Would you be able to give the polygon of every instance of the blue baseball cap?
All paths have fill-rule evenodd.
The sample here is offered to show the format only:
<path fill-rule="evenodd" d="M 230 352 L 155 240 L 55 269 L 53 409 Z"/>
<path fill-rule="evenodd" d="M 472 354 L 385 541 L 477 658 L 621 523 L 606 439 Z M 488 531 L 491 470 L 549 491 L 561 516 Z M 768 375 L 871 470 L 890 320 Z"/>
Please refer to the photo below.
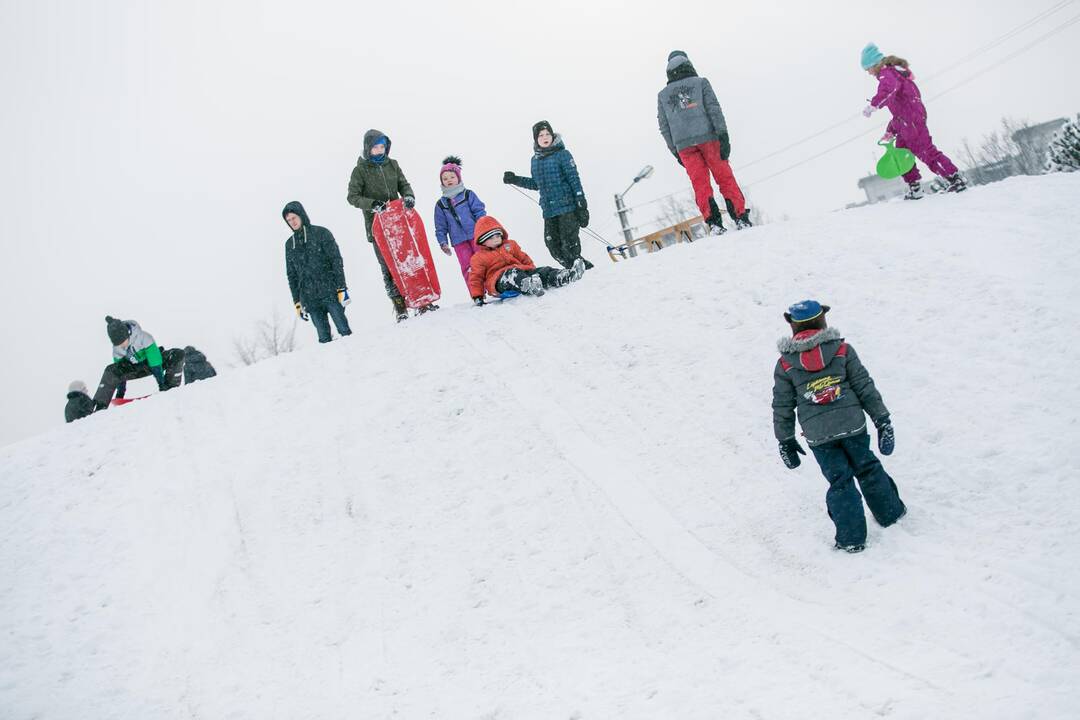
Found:
<path fill-rule="evenodd" d="M 808 299 L 791 305 L 788 309 L 787 316 L 790 322 L 806 322 L 812 320 L 829 311 L 829 306 L 820 304 L 818 301 Z"/>

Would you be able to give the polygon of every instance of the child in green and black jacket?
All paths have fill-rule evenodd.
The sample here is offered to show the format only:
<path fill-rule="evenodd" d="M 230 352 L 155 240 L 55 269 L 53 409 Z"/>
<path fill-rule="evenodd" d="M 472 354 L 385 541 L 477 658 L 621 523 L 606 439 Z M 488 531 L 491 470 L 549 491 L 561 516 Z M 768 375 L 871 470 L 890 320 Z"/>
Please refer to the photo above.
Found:
<path fill-rule="evenodd" d="M 107 409 L 114 395 L 121 398 L 125 395 L 127 381 L 153 375 L 161 392 L 180 386 L 184 361 L 184 352 L 180 349 L 161 350 L 153 337 L 132 320 L 122 321 L 107 315 L 107 332 L 112 344 L 113 361 L 104 369 L 101 380 L 94 397 L 95 410 Z"/>

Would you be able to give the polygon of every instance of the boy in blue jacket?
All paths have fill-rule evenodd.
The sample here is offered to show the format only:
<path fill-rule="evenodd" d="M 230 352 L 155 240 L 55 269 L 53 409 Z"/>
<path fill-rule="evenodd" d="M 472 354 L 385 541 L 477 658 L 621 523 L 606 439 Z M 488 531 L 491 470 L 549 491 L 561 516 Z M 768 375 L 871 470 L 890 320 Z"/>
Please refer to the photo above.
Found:
<path fill-rule="evenodd" d="M 784 337 L 777 343 L 781 355 L 774 370 L 773 409 L 774 434 L 779 442 L 779 455 L 790 470 L 801 464 L 798 454 L 806 455 L 795 436 L 796 409 L 802 432 L 830 486 L 826 496 L 828 512 L 836 527 L 835 546 L 852 554 L 864 550 L 867 531 L 861 496 L 855 486 L 856 478 L 871 512 L 882 528 L 891 525 L 907 512 L 894 483 L 870 448 L 866 420 L 867 413 L 878 429 L 878 447 L 883 455 L 890 455 L 894 448 L 894 434 L 888 411 L 872 379 L 855 352 L 836 329 L 827 327 L 825 316 L 830 308 L 811 299 L 792 305 L 784 315 L 792 330 L 792 338 Z"/>
<path fill-rule="evenodd" d="M 504 173 L 504 183 L 539 192 L 545 230 L 545 243 L 552 258 L 566 269 L 573 268 L 575 260 L 581 256 L 579 229 L 588 226 L 589 212 L 577 168 L 572 154 L 566 149 L 561 136 L 555 133 L 548 121 L 542 120 L 533 125 L 534 153 L 531 163 L 531 177 L 518 176 L 510 170 Z M 592 268 L 592 264 L 583 258 L 587 269 Z"/>

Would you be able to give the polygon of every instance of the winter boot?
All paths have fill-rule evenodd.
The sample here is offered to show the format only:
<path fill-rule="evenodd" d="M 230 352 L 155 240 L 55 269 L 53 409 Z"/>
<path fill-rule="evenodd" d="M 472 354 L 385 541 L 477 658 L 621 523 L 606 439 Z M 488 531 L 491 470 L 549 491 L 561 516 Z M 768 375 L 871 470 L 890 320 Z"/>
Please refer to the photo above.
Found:
<path fill-rule="evenodd" d="M 570 271 L 570 282 L 575 282 L 583 277 L 586 269 L 586 261 L 579 256 L 574 262 Z"/>
<path fill-rule="evenodd" d="M 850 554 L 862 552 L 865 548 L 865 543 L 857 543 L 846 545 L 841 545 L 840 543 L 836 543 L 834 547 L 839 550 L 842 550 Z"/>
<path fill-rule="evenodd" d="M 520 289 L 522 294 L 538 297 L 543 296 L 545 292 L 541 278 L 537 275 L 531 275 L 524 278 L 520 281 Z"/>
<path fill-rule="evenodd" d="M 750 219 L 750 212 L 748 208 L 739 216 L 735 216 L 735 221 L 736 229 L 740 230 L 752 227 L 752 223 Z"/>
<path fill-rule="evenodd" d="M 433 311 L 438 310 L 439 306 L 433 303 L 430 303 L 419 308 L 417 314 L 420 315 Z"/>
<path fill-rule="evenodd" d="M 723 225 L 721 212 L 714 198 L 709 198 L 710 215 L 704 220 L 709 228 L 709 234 L 717 236 L 725 233 L 726 229 Z"/>
<path fill-rule="evenodd" d="M 407 308 L 403 298 L 398 297 L 392 300 L 393 303 L 396 320 L 399 323 L 405 320 L 409 317 Z"/>
<path fill-rule="evenodd" d="M 909 190 L 904 196 L 904 200 L 913 200 L 922 199 L 924 195 L 921 189 L 921 185 L 919 181 L 916 181 L 908 183 Z"/>
<path fill-rule="evenodd" d="M 959 172 L 945 178 L 948 184 L 945 192 L 956 193 L 965 191 L 967 188 L 966 182 Z"/>

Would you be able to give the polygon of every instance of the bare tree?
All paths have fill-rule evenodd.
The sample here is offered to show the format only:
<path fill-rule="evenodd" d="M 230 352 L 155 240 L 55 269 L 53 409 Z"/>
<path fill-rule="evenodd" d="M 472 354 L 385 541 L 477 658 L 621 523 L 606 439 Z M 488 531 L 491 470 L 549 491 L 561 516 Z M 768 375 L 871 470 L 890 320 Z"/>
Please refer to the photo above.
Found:
<path fill-rule="evenodd" d="M 248 337 L 235 338 L 233 344 L 236 357 L 244 365 L 251 365 L 267 358 L 291 352 L 295 349 L 295 340 L 296 320 L 289 325 L 275 312 L 268 321 L 264 320 L 257 323 L 255 333 Z"/>
<path fill-rule="evenodd" d="M 1045 149 L 1028 130 L 1033 126 L 1025 120 L 1019 121 L 1004 116 L 1001 121 L 1000 128 L 984 136 L 975 148 L 965 139 L 958 155 L 969 181 L 975 184 L 984 184 L 1016 175 L 1032 175 L 1042 173 L 1045 163 Z"/>

